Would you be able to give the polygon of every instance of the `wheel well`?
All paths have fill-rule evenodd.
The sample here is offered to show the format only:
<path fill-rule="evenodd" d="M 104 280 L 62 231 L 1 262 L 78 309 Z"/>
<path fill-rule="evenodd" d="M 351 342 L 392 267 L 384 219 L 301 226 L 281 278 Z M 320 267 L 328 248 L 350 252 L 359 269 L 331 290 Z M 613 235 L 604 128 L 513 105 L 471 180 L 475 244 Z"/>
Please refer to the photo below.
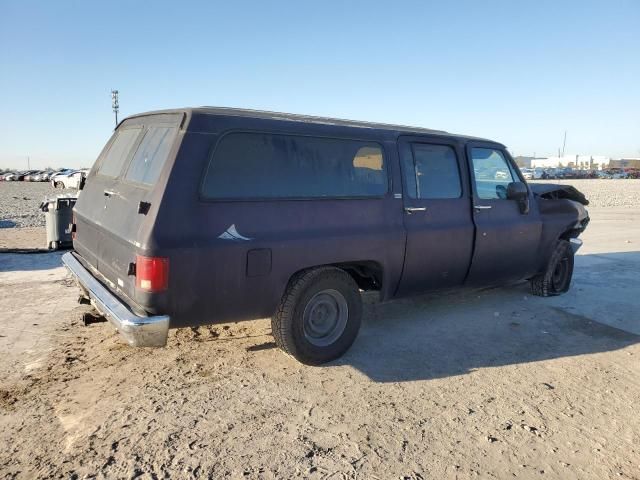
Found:
<path fill-rule="evenodd" d="M 572 238 L 577 238 L 585 230 L 589 223 L 590 219 L 588 215 L 579 222 L 571 227 L 566 229 L 559 237 L 558 239 L 566 240 L 570 240 Z"/>
<path fill-rule="evenodd" d="M 571 228 L 562 233 L 558 238 L 560 240 L 568 240 L 572 238 L 576 238 L 582 233 L 583 229 L 579 229 Z"/>
<path fill-rule="evenodd" d="M 380 290 L 382 286 L 383 272 L 382 267 L 379 263 L 372 261 L 360 261 L 356 262 L 350 262 L 334 264 L 333 266 L 337 267 L 347 272 L 354 280 L 360 289 L 367 291 L 374 290 Z"/>
<path fill-rule="evenodd" d="M 307 271 L 325 267 L 333 267 L 341 269 L 351 276 L 359 288 L 365 291 L 379 291 L 382 287 L 383 271 L 382 267 L 378 262 L 372 261 L 357 261 L 353 262 L 344 262 L 331 264 L 317 265 L 305 268 L 294 273 L 289 279 L 289 284 L 295 276 Z"/>

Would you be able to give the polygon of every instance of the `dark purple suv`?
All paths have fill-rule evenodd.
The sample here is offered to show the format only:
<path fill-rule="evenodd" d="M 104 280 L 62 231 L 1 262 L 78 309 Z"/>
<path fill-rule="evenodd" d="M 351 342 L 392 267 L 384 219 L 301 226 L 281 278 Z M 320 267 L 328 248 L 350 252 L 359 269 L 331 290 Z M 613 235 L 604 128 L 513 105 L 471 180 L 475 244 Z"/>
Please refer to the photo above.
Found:
<path fill-rule="evenodd" d="M 137 346 L 165 346 L 169 329 L 270 316 L 276 344 L 304 363 L 319 364 L 341 356 L 356 338 L 362 316 L 360 290 L 376 290 L 383 300 L 434 290 L 463 286 L 488 286 L 529 278 L 535 295 L 559 295 L 570 287 L 574 253 L 581 243 L 577 238 L 587 225 L 586 199 L 570 186 L 528 186 L 504 146 L 497 142 L 427 129 L 257 111 L 207 107 L 144 113 L 121 121 L 90 172 L 75 208 L 74 250 L 62 258 L 94 306 L 115 325 L 130 344 Z"/>

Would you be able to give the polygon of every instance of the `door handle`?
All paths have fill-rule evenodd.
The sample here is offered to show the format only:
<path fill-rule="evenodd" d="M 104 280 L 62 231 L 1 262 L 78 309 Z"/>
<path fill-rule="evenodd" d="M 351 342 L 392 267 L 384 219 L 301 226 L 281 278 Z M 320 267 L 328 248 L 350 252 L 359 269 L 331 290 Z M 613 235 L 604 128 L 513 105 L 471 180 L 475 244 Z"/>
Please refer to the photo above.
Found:
<path fill-rule="evenodd" d="M 474 208 L 478 210 L 487 210 L 492 208 L 492 206 L 488 205 L 474 205 Z"/>
<path fill-rule="evenodd" d="M 116 194 L 116 192 L 108 190 L 104 190 L 104 196 L 111 197 L 111 196 Z"/>
<path fill-rule="evenodd" d="M 405 209 L 404 209 L 406 213 L 411 214 L 417 212 L 426 211 L 426 207 L 405 207 Z"/>

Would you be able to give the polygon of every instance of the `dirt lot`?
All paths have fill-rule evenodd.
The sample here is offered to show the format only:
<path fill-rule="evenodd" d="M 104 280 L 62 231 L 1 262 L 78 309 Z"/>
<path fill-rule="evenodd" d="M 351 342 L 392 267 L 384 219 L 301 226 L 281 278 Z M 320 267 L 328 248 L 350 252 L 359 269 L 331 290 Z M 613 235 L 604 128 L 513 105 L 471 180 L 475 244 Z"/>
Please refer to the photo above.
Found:
<path fill-rule="evenodd" d="M 131 349 L 122 342 L 108 323 L 81 326 L 77 320 L 76 289 L 68 280 L 56 254 L 0 255 L 0 478 L 400 478 L 417 479 L 476 478 L 640 479 L 640 281 L 640 209 L 594 206 L 590 211 L 593 221 L 584 237 L 585 245 L 577 258 L 573 289 L 564 296 L 548 299 L 530 296 L 526 283 L 501 289 L 426 296 L 382 304 L 367 298 L 362 330 L 354 346 L 344 358 L 325 367 L 304 367 L 273 347 L 268 320 L 173 331 L 167 349 Z M 621 194 L 613 188 L 603 198 Z"/>
<path fill-rule="evenodd" d="M 42 201 L 46 198 L 50 198 L 60 194 L 76 194 L 77 190 L 67 189 L 63 190 L 54 188 L 47 182 L 6 182 L 2 181 L 0 184 L 0 233 L 3 229 L 15 227 L 23 228 L 36 227 L 41 227 L 45 225 L 45 218 L 39 208 Z"/>

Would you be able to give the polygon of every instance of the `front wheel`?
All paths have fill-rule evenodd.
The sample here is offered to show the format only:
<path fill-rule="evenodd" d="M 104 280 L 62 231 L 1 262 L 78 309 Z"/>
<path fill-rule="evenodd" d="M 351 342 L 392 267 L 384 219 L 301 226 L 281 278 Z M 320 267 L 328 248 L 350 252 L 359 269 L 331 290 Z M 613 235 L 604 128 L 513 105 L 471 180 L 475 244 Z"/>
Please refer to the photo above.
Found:
<path fill-rule="evenodd" d="M 574 256 L 570 242 L 561 239 L 557 243 L 548 263 L 545 272 L 530 279 L 532 294 L 545 297 L 559 295 L 568 291 L 571 283 L 574 266 Z"/>
<path fill-rule="evenodd" d="M 362 301 L 358 287 L 353 279 L 343 270 L 331 266 L 301 272 L 293 277 L 288 286 L 276 313 L 272 318 L 272 331 L 276 344 L 284 351 L 303 363 L 310 365 L 318 365 L 338 358 L 346 352 L 355 340 L 360 327 L 362 312 Z"/>

